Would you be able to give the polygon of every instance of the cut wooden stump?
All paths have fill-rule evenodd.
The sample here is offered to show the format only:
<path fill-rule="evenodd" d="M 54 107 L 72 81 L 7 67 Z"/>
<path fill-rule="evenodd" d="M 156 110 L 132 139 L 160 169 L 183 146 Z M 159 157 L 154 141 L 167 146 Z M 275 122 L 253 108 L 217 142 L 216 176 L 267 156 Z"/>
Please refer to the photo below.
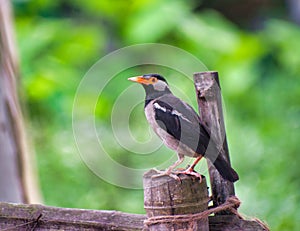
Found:
<path fill-rule="evenodd" d="M 181 182 L 168 176 L 152 177 L 158 174 L 155 170 L 151 170 L 144 174 L 144 207 L 149 219 L 146 223 L 150 231 L 161 230 L 161 231 L 176 230 L 198 230 L 207 231 L 209 230 L 208 223 L 208 217 L 199 220 L 183 222 L 175 220 L 172 222 L 167 222 L 164 220 L 156 221 L 155 217 L 170 215 L 174 215 L 195 214 L 207 210 L 208 204 L 208 191 L 205 177 L 203 177 L 201 184 L 198 179 L 194 177 L 183 175 L 179 175 Z"/>

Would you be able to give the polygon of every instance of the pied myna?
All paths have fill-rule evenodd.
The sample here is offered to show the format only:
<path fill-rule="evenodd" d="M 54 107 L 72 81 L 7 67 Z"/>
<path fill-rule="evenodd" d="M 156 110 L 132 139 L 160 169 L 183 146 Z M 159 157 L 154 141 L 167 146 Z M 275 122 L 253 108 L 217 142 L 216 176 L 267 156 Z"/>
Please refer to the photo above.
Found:
<path fill-rule="evenodd" d="M 176 151 L 178 155 L 178 160 L 165 171 L 160 173 L 164 175 L 168 175 L 176 179 L 180 179 L 174 174 L 182 173 L 196 176 L 201 179 L 201 175 L 193 170 L 194 168 L 203 156 L 207 158 L 212 162 L 223 178 L 231 182 L 235 182 L 239 179 L 238 175 L 221 155 L 214 142 L 210 140 L 210 136 L 208 131 L 202 123 L 200 118 L 193 108 L 189 105 L 172 94 L 166 80 L 160 74 L 146 74 L 146 75 L 128 78 L 128 80 L 142 84 L 146 92 L 145 105 L 144 109 L 147 120 L 155 132 L 162 140 L 167 147 Z M 196 158 L 193 164 L 184 171 L 172 173 L 172 170 L 181 163 L 183 162 L 185 155 Z"/>

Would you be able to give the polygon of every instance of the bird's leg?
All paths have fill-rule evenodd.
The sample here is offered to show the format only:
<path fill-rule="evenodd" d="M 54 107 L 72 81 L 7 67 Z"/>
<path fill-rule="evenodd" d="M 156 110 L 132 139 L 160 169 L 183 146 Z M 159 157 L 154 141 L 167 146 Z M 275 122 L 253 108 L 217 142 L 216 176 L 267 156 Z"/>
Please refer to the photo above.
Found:
<path fill-rule="evenodd" d="M 194 169 L 195 167 L 202 158 L 204 156 L 200 156 L 196 158 L 196 159 L 191 166 L 186 169 L 185 171 L 181 172 L 182 174 L 191 175 L 195 176 L 195 177 L 199 178 L 201 184 L 202 180 L 202 178 L 201 174 L 197 173 Z"/>
<path fill-rule="evenodd" d="M 171 177 L 175 179 L 180 181 L 180 178 L 176 175 L 172 173 L 173 169 L 177 167 L 178 165 L 182 163 L 184 159 L 184 155 L 179 153 L 177 153 L 178 158 L 176 162 L 169 167 L 164 171 L 162 171 L 155 169 L 155 171 L 159 174 L 152 176 L 154 178 L 166 175 Z"/>
<path fill-rule="evenodd" d="M 169 167 L 166 171 L 166 173 L 171 173 L 173 169 L 174 169 L 184 161 L 184 155 L 179 153 L 177 154 L 178 158 L 177 161 Z"/>
<path fill-rule="evenodd" d="M 198 157 L 197 157 L 195 161 L 193 163 L 189 168 L 191 168 L 193 171 L 195 167 L 202 158 L 204 156 L 200 156 Z"/>

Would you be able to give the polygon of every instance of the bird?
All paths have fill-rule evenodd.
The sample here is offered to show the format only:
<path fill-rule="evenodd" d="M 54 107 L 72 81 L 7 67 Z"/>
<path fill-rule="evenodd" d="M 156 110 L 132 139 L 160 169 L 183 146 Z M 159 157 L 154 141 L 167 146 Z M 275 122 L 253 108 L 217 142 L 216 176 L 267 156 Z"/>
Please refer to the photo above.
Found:
<path fill-rule="evenodd" d="M 167 175 L 176 179 L 180 180 L 178 176 L 181 173 L 198 177 L 201 183 L 202 178 L 200 174 L 194 169 L 200 160 L 204 157 L 210 160 L 224 179 L 231 182 L 237 181 L 240 178 L 236 172 L 224 158 L 222 155 L 222 150 L 217 149 L 217 146 L 210 136 L 209 130 L 201 120 L 199 116 L 191 106 L 174 95 L 171 91 L 167 81 L 161 74 L 146 74 L 128 78 L 128 80 L 142 85 L 146 94 L 144 108 L 146 118 L 154 131 L 167 147 L 177 152 L 178 160 L 164 171 L 156 170 L 159 172 L 158 176 Z M 196 158 L 192 164 L 184 171 L 175 171 L 174 169 L 183 162 L 185 156 Z"/>

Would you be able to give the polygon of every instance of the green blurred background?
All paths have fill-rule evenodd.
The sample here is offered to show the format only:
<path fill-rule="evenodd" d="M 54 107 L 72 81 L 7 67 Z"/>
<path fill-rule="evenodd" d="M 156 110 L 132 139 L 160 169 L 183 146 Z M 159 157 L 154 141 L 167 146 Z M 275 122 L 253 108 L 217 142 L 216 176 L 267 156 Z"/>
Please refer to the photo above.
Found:
<path fill-rule="evenodd" d="M 139 43 L 163 43 L 173 45 L 188 51 L 201 60 L 211 70 L 217 70 L 220 76 L 224 101 L 226 108 L 226 125 L 232 162 L 240 177 L 236 187 L 237 196 L 242 200 L 240 212 L 252 217 L 257 217 L 267 222 L 273 230 L 300 230 L 300 189 L 299 166 L 300 160 L 299 149 L 300 131 L 300 36 L 299 19 L 294 12 L 295 1 L 212 1 L 156 0 L 104 1 L 90 0 L 86 1 L 17 0 L 13 2 L 18 47 L 21 59 L 21 72 L 25 106 L 28 116 L 29 134 L 32 138 L 37 157 L 40 184 L 45 204 L 54 206 L 87 208 L 108 210 L 113 209 L 128 212 L 143 213 L 143 191 L 126 189 L 111 184 L 100 179 L 89 170 L 79 156 L 72 133 L 72 109 L 74 96 L 79 83 L 89 68 L 103 56 L 122 47 Z M 96 114 L 97 120 L 109 126 L 112 107 L 117 94 L 131 84 L 126 82 L 114 85 L 115 90 L 107 92 L 100 108 Z M 125 151 L 119 150 L 114 158 L 118 161 L 130 163 L 131 167 L 142 165 L 142 157 L 137 161 Z M 141 106 L 136 110 L 138 120 L 146 127 Z M 140 132 L 137 124 L 133 125 L 133 131 Z M 191 85 L 182 85 L 181 89 L 190 89 Z M 173 153 L 166 149 L 161 149 L 162 153 Z M 169 155 L 162 154 L 166 159 Z"/>

